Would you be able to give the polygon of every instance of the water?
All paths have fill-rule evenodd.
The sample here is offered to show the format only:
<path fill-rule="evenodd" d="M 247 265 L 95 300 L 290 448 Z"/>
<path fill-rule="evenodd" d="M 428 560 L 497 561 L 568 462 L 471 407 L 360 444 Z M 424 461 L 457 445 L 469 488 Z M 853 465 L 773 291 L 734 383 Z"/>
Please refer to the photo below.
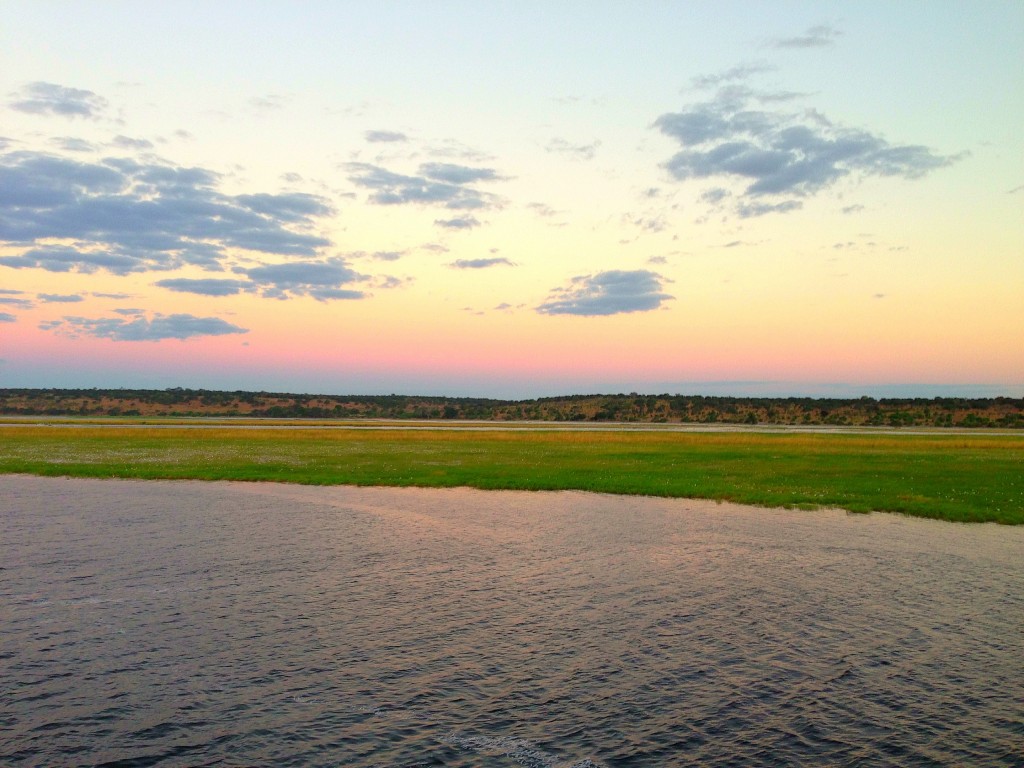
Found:
<path fill-rule="evenodd" d="M 255 484 L 68 480 L 5 476 L 0 488 L 0 765 L 216 766 L 585 766 L 726 765 L 1021 766 L 1024 741 L 1024 529 L 959 525 L 881 515 L 761 510 L 725 504 L 586 494 L 332 488 Z"/>

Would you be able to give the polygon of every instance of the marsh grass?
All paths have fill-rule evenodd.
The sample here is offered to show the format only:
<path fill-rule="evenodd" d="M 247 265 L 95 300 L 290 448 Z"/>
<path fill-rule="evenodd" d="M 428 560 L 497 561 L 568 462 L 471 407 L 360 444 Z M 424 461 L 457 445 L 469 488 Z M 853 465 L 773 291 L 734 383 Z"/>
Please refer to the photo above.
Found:
<path fill-rule="evenodd" d="M 468 486 L 484 489 L 567 490 L 729 500 L 741 503 L 802 508 L 837 507 L 856 512 L 889 511 L 949 520 L 1024 524 L 1024 435 L 906 435 L 634 432 L 553 432 L 528 429 L 486 432 L 419 430 L 175 428 L 0 426 L 0 472 L 60 476 L 265 481 L 328 484 L 449 487 Z"/>

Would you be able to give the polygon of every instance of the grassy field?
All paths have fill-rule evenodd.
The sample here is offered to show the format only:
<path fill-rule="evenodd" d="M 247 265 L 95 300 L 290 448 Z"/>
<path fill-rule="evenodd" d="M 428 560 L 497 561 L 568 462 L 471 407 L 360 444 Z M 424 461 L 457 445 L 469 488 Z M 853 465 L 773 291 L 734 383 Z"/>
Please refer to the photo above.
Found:
<path fill-rule="evenodd" d="M 189 428 L 0 426 L 0 473 L 25 473 L 54 476 L 269 481 L 302 483 L 544 490 L 575 489 L 610 493 L 717 499 L 770 506 L 837 507 L 860 512 L 879 510 L 950 520 L 1024 524 L 1024 435 L 799 434 L 639 432 L 553 432 L 530 429 L 482 432 L 464 430 L 242 429 L 227 427 Z"/>

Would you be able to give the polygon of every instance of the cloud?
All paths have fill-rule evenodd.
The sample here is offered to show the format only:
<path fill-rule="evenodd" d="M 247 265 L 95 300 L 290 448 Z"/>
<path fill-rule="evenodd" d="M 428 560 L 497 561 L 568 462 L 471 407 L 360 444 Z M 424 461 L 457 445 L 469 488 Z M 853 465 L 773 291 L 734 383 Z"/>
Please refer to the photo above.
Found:
<path fill-rule="evenodd" d="M 859 212 L 864 210 L 864 206 L 860 204 L 854 204 L 852 205 L 846 206 L 841 209 L 842 213 L 847 215 Z"/>
<path fill-rule="evenodd" d="M 456 217 L 449 219 L 436 219 L 434 222 L 435 225 L 450 229 L 469 229 L 480 226 L 481 223 L 473 216 L 466 216 L 464 217 Z"/>
<path fill-rule="evenodd" d="M 500 265 L 511 266 L 517 266 L 507 258 L 499 257 L 494 258 L 460 259 L 449 264 L 450 267 L 460 269 L 478 269 L 491 267 Z"/>
<path fill-rule="evenodd" d="M 30 114 L 53 115 L 73 118 L 80 117 L 91 119 L 98 117 L 106 108 L 108 103 L 105 99 L 90 91 L 44 82 L 33 82 L 22 88 L 8 104 L 13 109 Z"/>
<path fill-rule="evenodd" d="M 834 45 L 836 40 L 843 32 L 829 25 L 824 24 L 810 27 L 803 34 L 792 37 L 775 39 L 773 46 L 777 48 L 801 48 L 828 47 Z"/>
<path fill-rule="evenodd" d="M 113 146 L 123 149 L 134 150 L 147 150 L 153 148 L 153 143 L 145 139 L 141 139 L 133 138 L 122 135 L 117 135 L 111 142 Z"/>
<path fill-rule="evenodd" d="M 79 334 L 116 341 L 159 341 L 167 339 L 185 340 L 193 337 L 248 333 L 248 330 L 214 317 L 199 317 L 188 314 L 163 315 L 158 313 L 150 319 L 140 316 L 130 320 L 118 318 L 90 318 L 66 316 L 60 326 L 52 326 L 72 335 Z"/>
<path fill-rule="evenodd" d="M 34 307 L 34 302 L 28 299 L 19 298 L 8 296 L 0 296 L 0 305 L 11 306 L 19 308 L 30 308 Z"/>
<path fill-rule="evenodd" d="M 763 61 L 741 64 L 715 74 L 695 76 L 691 81 L 692 88 L 702 89 L 715 87 L 724 83 L 745 80 L 754 75 L 775 70 L 775 67 Z"/>
<path fill-rule="evenodd" d="M 657 265 L 664 265 L 668 263 L 667 257 L 663 256 L 651 256 L 646 260 L 648 264 Z"/>
<path fill-rule="evenodd" d="M 372 254 L 372 258 L 383 261 L 398 261 L 406 252 L 404 251 L 377 251 Z"/>
<path fill-rule="evenodd" d="M 0 289 L 0 295 L 21 295 L 25 293 L 24 291 L 13 289 Z"/>
<path fill-rule="evenodd" d="M 559 211 L 544 203 L 536 202 L 531 202 L 526 204 L 526 207 L 532 210 L 536 215 L 547 218 L 548 217 L 552 217 L 558 215 Z"/>
<path fill-rule="evenodd" d="M 683 148 L 662 165 L 678 182 L 693 179 L 735 179 L 746 184 L 736 208 L 742 217 L 795 210 L 802 205 L 796 198 L 811 196 L 830 187 L 847 176 L 895 176 L 913 180 L 956 161 L 958 156 L 942 156 L 921 145 L 896 145 L 869 131 L 841 127 L 816 111 L 790 112 L 764 110 L 762 96 L 742 86 L 721 88 L 712 100 L 691 105 L 680 112 L 662 114 L 653 125 Z M 782 202 L 763 202 L 762 197 L 790 197 Z"/>
<path fill-rule="evenodd" d="M 190 293 L 208 296 L 223 296 L 234 295 L 251 288 L 251 282 L 240 280 L 211 278 L 205 279 L 174 278 L 156 281 L 155 285 L 172 291 Z"/>
<path fill-rule="evenodd" d="M 311 232 L 317 220 L 335 211 L 326 198 L 300 193 L 227 195 L 217 190 L 222 176 L 210 170 L 111 157 L 91 163 L 44 153 L 21 151 L 0 154 L 0 245 L 26 248 L 18 255 L 0 257 L 0 265 L 16 268 L 38 268 L 56 272 L 105 270 L 120 275 L 192 265 L 211 270 L 220 270 L 230 248 L 284 256 L 311 256 L 331 242 Z M 60 245 L 39 242 L 49 240 L 65 241 Z"/>
<path fill-rule="evenodd" d="M 4 312 L 0 312 L 0 323 L 8 323 L 16 321 L 16 316 L 10 313 Z"/>
<path fill-rule="evenodd" d="M 36 296 L 41 301 L 48 303 L 76 303 L 84 300 L 82 296 L 77 294 L 63 295 L 65 294 L 53 294 L 41 293 Z"/>
<path fill-rule="evenodd" d="M 349 163 L 344 166 L 349 173 L 349 180 L 356 186 L 370 190 L 369 200 L 373 203 L 383 205 L 419 204 L 424 205 L 439 205 L 452 210 L 473 210 L 497 207 L 501 201 L 497 196 L 468 186 L 471 182 L 500 180 L 498 174 L 491 168 L 478 168 L 446 163 L 425 163 L 420 166 L 418 177 L 395 173 L 379 166 L 365 163 Z"/>
<path fill-rule="evenodd" d="M 364 133 L 364 137 L 367 142 L 375 143 L 408 142 L 408 136 L 402 132 L 383 130 L 369 130 Z"/>
<path fill-rule="evenodd" d="M 318 261 L 291 262 L 282 264 L 265 265 L 236 271 L 246 275 L 253 284 L 260 289 L 264 297 L 282 299 L 301 296 L 307 296 L 322 301 L 341 299 L 363 299 L 368 295 L 362 291 L 341 287 L 368 278 L 352 270 L 342 258 L 334 257 Z"/>
<path fill-rule="evenodd" d="M 104 298 L 120 300 L 131 298 L 131 294 L 119 293 L 109 293 L 93 292 L 92 296 L 100 298 Z"/>
<path fill-rule="evenodd" d="M 461 185 L 481 181 L 502 180 L 503 177 L 499 176 L 493 168 L 476 168 L 457 164 L 432 162 L 419 165 L 419 173 L 430 179 Z"/>
<path fill-rule="evenodd" d="M 89 142 L 79 138 L 69 137 L 58 137 L 50 139 L 50 143 L 59 148 L 71 152 L 91 152 L 96 150 L 96 146 Z"/>
<path fill-rule="evenodd" d="M 568 287 L 554 290 L 549 299 L 536 308 L 539 313 L 551 315 L 564 314 L 584 316 L 601 316 L 654 310 L 673 297 L 662 292 L 663 278 L 655 272 L 644 270 L 625 271 L 613 270 L 573 278 Z"/>
<path fill-rule="evenodd" d="M 593 159 L 602 142 L 596 141 L 589 144 L 573 144 L 564 139 L 555 137 L 551 140 L 545 148 L 547 152 L 561 154 L 579 160 L 589 160 Z"/>

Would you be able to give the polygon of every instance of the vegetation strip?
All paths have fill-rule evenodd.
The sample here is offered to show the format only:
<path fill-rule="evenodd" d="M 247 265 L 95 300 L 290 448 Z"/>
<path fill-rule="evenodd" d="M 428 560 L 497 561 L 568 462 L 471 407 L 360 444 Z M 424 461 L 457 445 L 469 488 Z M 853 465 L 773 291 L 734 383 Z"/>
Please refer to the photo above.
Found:
<path fill-rule="evenodd" d="M 57 476 L 262 481 L 301 483 L 440 487 L 467 486 L 485 489 L 571 490 L 728 500 L 748 504 L 807 508 L 838 507 L 857 512 L 888 511 L 955 521 L 1024 524 L 1024 435 L 911 435 L 611 432 L 538 432 L 389 431 L 213 428 L 206 429 L 90 427 L 55 429 L 42 426 L 0 427 L 0 472 Z"/>

